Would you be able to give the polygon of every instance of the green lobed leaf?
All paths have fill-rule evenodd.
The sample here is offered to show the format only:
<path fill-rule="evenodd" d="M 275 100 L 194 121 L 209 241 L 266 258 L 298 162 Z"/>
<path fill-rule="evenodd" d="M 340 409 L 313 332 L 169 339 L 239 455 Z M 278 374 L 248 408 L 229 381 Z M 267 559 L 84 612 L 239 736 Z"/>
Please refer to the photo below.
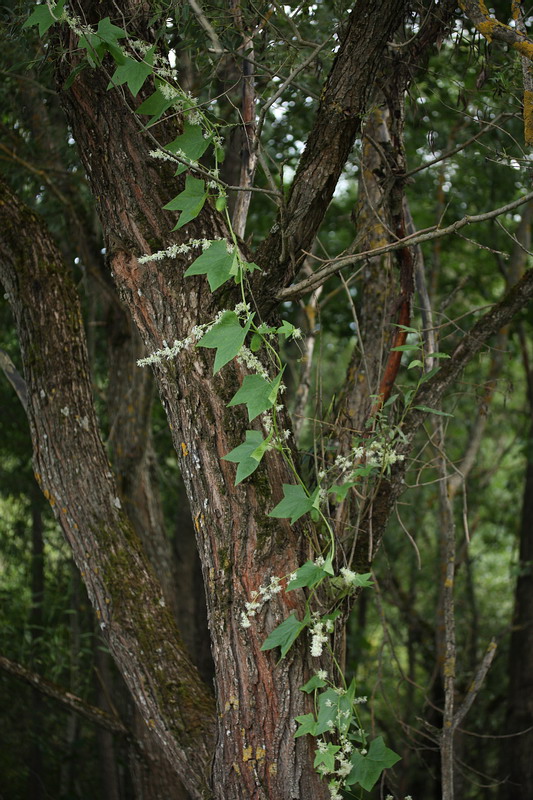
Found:
<path fill-rule="evenodd" d="M 384 769 L 390 768 L 400 760 L 400 756 L 385 746 L 383 737 L 378 737 L 371 742 L 367 754 L 363 755 L 357 750 L 353 752 L 351 756 L 352 770 L 346 779 L 346 783 L 350 785 L 357 783 L 367 791 L 371 790 L 380 777 Z"/>
<path fill-rule="evenodd" d="M 176 102 L 176 97 L 170 99 L 165 96 L 158 87 L 137 109 L 136 113 L 150 116 L 151 118 L 147 123 L 145 127 L 147 128 L 154 124 L 162 115 L 168 109 Z"/>
<path fill-rule="evenodd" d="M 313 714 L 311 713 L 295 717 L 295 721 L 299 723 L 300 726 L 295 733 L 294 738 L 309 734 L 314 736 L 315 734 L 316 720 Z"/>
<path fill-rule="evenodd" d="M 335 766 L 336 755 L 341 748 L 339 745 L 333 745 L 332 743 L 328 743 L 326 749 L 322 750 L 319 749 L 315 751 L 314 767 L 315 769 L 321 765 L 324 764 L 328 772 L 334 772 Z"/>
<path fill-rule="evenodd" d="M 197 346 L 217 349 L 214 366 L 213 374 L 216 374 L 221 368 L 235 357 L 243 345 L 252 321 L 251 316 L 243 329 L 241 325 L 238 316 L 232 311 L 226 311 L 218 322 L 208 331 L 204 335 Z"/>
<path fill-rule="evenodd" d="M 54 23 L 60 19 L 65 4 L 65 0 L 58 0 L 57 4 L 53 7 L 52 13 L 47 4 L 43 3 L 34 7 L 33 11 L 29 18 L 23 24 L 23 28 L 34 26 L 38 26 L 40 36 L 44 35 Z"/>
<path fill-rule="evenodd" d="M 181 212 L 179 220 L 173 230 L 177 230 L 198 216 L 204 205 L 207 195 L 204 181 L 190 175 L 186 176 L 185 189 L 170 201 L 163 208 L 166 210 L 180 210 Z"/>
<path fill-rule="evenodd" d="M 267 440 L 263 440 L 261 432 L 253 430 L 247 430 L 245 437 L 245 442 L 235 448 L 222 458 L 222 459 L 238 464 L 235 483 L 237 485 L 257 469 L 267 446 Z M 258 455 L 258 451 L 264 443 L 265 449 Z"/>
<path fill-rule="evenodd" d="M 370 588 L 374 586 L 374 583 L 372 579 L 372 573 L 366 573 L 362 574 L 356 574 L 353 585 L 360 587 L 366 588 Z"/>
<path fill-rule="evenodd" d="M 291 323 L 283 319 L 281 326 L 277 328 L 277 334 L 284 335 L 287 339 L 297 328 Z"/>
<path fill-rule="evenodd" d="M 277 394 L 281 380 L 282 372 L 272 381 L 268 381 L 260 375 L 255 374 L 245 376 L 242 385 L 227 405 L 229 407 L 240 404 L 246 404 L 250 422 L 261 413 L 270 409 L 275 403 Z"/>
<path fill-rule="evenodd" d="M 287 591 L 291 591 L 296 589 L 305 587 L 312 588 L 322 581 L 328 574 L 322 567 L 318 566 L 312 561 L 309 560 L 296 570 L 296 578 L 290 581 L 287 587 Z"/>
<path fill-rule="evenodd" d="M 338 726 L 339 720 L 338 715 L 340 698 L 333 688 L 329 688 L 320 694 L 318 698 L 319 709 L 315 735 L 319 735 L 326 732 L 333 732 Z"/>
<path fill-rule="evenodd" d="M 96 64 L 108 51 L 112 55 L 117 64 L 123 64 L 126 58 L 118 44 L 118 40 L 127 36 L 125 31 L 111 23 L 110 18 L 107 17 L 99 21 L 96 33 L 81 36 L 79 42 L 79 47 L 87 50 L 87 56 L 90 62 L 95 61 L 94 57 L 96 56 Z"/>
<path fill-rule="evenodd" d="M 268 516 L 276 518 L 289 518 L 293 525 L 300 517 L 312 510 L 314 499 L 314 494 L 310 498 L 305 490 L 301 485 L 283 484 L 284 497 L 276 507 L 270 512 Z"/>
<path fill-rule="evenodd" d="M 301 623 L 297 618 L 294 612 L 273 630 L 262 645 L 261 650 L 264 651 L 275 648 L 279 646 L 281 649 L 281 657 L 283 658 L 309 621 L 307 617 Z"/>
<path fill-rule="evenodd" d="M 263 341 L 262 337 L 257 333 L 255 333 L 252 337 L 250 344 L 250 348 L 252 352 L 256 352 L 261 348 Z"/>
<path fill-rule="evenodd" d="M 186 158 L 192 162 L 198 161 L 208 148 L 212 141 L 210 137 L 205 138 L 203 128 L 199 125 L 192 125 L 186 120 L 183 127 L 183 132 L 171 142 L 164 146 L 166 149 L 174 153 L 182 152 Z M 179 165 L 176 175 L 180 174 L 187 169 L 186 165 Z"/>
<path fill-rule="evenodd" d="M 206 274 L 212 293 L 236 273 L 238 265 L 236 251 L 229 253 L 227 247 L 227 241 L 224 239 L 212 241 L 209 247 L 194 261 L 184 274 L 185 277 Z"/>
<path fill-rule="evenodd" d="M 134 97 L 138 94 L 148 76 L 152 73 L 153 60 L 155 51 L 155 44 L 145 55 L 143 61 L 139 61 L 129 56 L 126 56 L 123 64 L 118 65 L 112 77 L 108 86 L 108 90 L 114 86 L 126 84 Z"/>
<path fill-rule="evenodd" d="M 334 494 L 336 501 L 340 503 L 345 500 L 348 493 L 351 488 L 356 485 L 356 481 L 347 481 L 341 485 L 335 484 L 330 487 L 328 491 L 329 494 Z"/>
<path fill-rule="evenodd" d="M 327 685 L 326 681 L 321 678 L 317 675 L 314 675 L 307 683 L 300 687 L 300 691 L 307 693 L 311 693 L 313 691 L 318 688 L 322 688 Z"/>
<path fill-rule="evenodd" d="M 331 549 L 326 558 L 322 568 L 328 575 L 333 576 L 335 575 L 335 571 L 333 567 L 334 550 Z M 339 616 L 340 612 L 334 612 L 322 618 L 327 619 L 335 620 Z"/>

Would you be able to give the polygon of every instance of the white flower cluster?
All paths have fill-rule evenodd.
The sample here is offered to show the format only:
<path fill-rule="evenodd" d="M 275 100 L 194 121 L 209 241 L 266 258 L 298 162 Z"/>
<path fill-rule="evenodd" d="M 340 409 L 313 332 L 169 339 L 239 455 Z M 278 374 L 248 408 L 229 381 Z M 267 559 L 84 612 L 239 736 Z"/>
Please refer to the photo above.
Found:
<path fill-rule="evenodd" d="M 163 250 L 158 251 L 152 254 L 147 254 L 138 258 L 138 263 L 143 264 L 152 261 L 162 260 L 166 258 L 175 258 L 179 255 L 189 253 L 192 248 L 201 247 L 203 251 L 207 250 L 215 240 L 199 239 L 191 239 L 186 242 L 181 244 L 174 244 Z"/>
<path fill-rule="evenodd" d="M 218 312 L 213 320 L 209 323 L 193 327 L 189 335 L 184 340 L 175 340 L 171 347 L 163 340 L 164 347 L 154 352 L 147 357 L 136 362 L 138 366 L 145 366 L 156 363 L 160 363 L 164 359 L 172 359 L 184 349 L 196 344 L 204 335 L 216 325 L 228 309 L 223 309 Z M 244 314 L 248 312 L 250 307 L 245 303 L 238 303 L 234 310 L 235 314 Z M 190 240 L 189 244 L 192 246 L 202 246 L 204 248 L 212 243 L 208 240 Z M 165 256 L 157 253 L 148 258 L 164 258 Z M 247 348 L 242 348 L 242 350 L 247 350 Z M 168 251 L 160 251 L 165 253 Z"/>
<path fill-rule="evenodd" d="M 352 770 L 352 765 L 350 756 L 354 748 L 345 735 L 341 733 L 340 740 L 340 749 L 335 756 L 335 770 L 328 770 L 325 764 L 321 764 L 318 769 L 324 775 L 335 775 L 334 779 L 329 781 L 328 786 L 330 793 L 330 800 L 343 800 L 339 790 L 344 789 L 344 783 L 346 778 Z M 327 752 L 328 748 L 328 743 L 323 740 L 318 740 L 318 752 Z"/>
<path fill-rule="evenodd" d="M 330 793 L 330 800 L 342 800 L 341 792 L 345 787 L 345 780 L 352 770 L 353 766 L 350 757 L 354 750 L 354 746 L 349 740 L 346 733 L 340 733 L 339 738 L 340 750 L 335 753 L 335 765 L 333 769 L 329 769 L 323 762 L 317 769 L 323 776 L 331 776 L 328 786 Z M 318 739 L 317 744 L 318 752 L 323 753 L 328 753 L 329 743 L 322 739 Z M 350 715 L 350 711 L 342 712 L 343 716 Z M 364 756 L 367 751 L 363 748 L 360 752 Z M 359 734 L 365 734 L 361 730 Z"/>
<path fill-rule="evenodd" d="M 322 621 L 318 618 L 313 624 L 311 631 L 311 637 L 312 635 L 310 651 L 312 657 L 320 657 L 322 654 L 324 645 L 328 640 L 328 634 L 332 633 L 334 628 L 334 624 L 332 620 L 328 620 Z"/>
<path fill-rule="evenodd" d="M 269 601 L 273 596 L 281 591 L 282 587 L 278 576 L 271 576 L 269 584 L 260 587 L 257 592 L 253 593 L 252 598 L 250 602 L 245 603 L 245 611 L 241 611 L 240 623 L 242 628 L 249 628 L 251 625 L 250 618 L 255 616 L 265 603 Z"/>
<path fill-rule="evenodd" d="M 149 151 L 149 154 L 152 158 L 162 160 L 171 161 L 179 164 L 179 160 L 172 154 L 159 148 L 156 149 Z"/>
<path fill-rule="evenodd" d="M 194 108 L 195 109 L 190 109 L 185 112 L 187 117 L 187 121 L 192 125 L 201 125 L 203 118 L 201 113 L 198 109 Z"/>
<path fill-rule="evenodd" d="M 158 87 L 160 92 L 166 100 L 173 101 L 177 100 L 182 97 L 182 92 L 170 84 L 165 82 L 161 82 Z"/>
<path fill-rule="evenodd" d="M 64 9 L 60 18 L 64 18 L 67 22 L 71 30 L 77 35 L 81 37 L 83 36 L 94 35 L 94 31 L 92 27 L 87 25 L 83 24 L 82 20 L 77 15 L 73 14 L 67 14 Z"/>
<path fill-rule="evenodd" d="M 234 313 L 240 316 L 248 317 L 250 310 L 250 304 L 245 302 L 241 302 L 236 305 L 234 309 Z"/>
<path fill-rule="evenodd" d="M 367 465 L 381 468 L 385 468 L 397 462 L 405 460 L 405 455 L 397 454 L 388 442 L 384 442 L 376 440 L 365 446 L 360 446 L 352 448 L 353 459 L 364 461 Z"/>
<path fill-rule="evenodd" d="M 385 799 L 386 800 L 394 800 L 394 799 L 393 795 L 389 794 L 388 794 Z M 404 798 L 404 800 L 412 800 L 412 796 L 410 795 L 406 795 Z"/>
<path fill-rule="evenodd" d="M 141 367 L 160 362 L 164 359 L 168 360 L 175 357 L 184 349 L 197 342 L 205 333 L 206 326 L 195 326 L 184 340 L 175 340 L 172 346 L 166 344 L 163 348 L 152 353 L 148 357 L 137 360 L 137 365 Z"/>
<path fill-rule="evenodd" d="M 395 463 L 405 459 L 405 455 L 396 453 L 389 442 L 376 440 L 352 448 L 350 456 L 344 456 L 340 455 L 336 457 L 334 465 L 342 474 L 353 471 L 360 463 L 379 468 L 385 468 Z"/>
<path fill-rule="evenodd" d="M 346 586 L 350 587 L 354 585 L 356 580 L 357 574 L 351 570 L 345 567 L 341 567 L 340 571 L 343 581 L 346 585 Z"/>
<path fill-rule="evenodd" d="M 242 346 L 236 357 L 238 362 L 253 372 L 262 376 L 265 380 L 269 379 L 268 373 L 259 360 L 246 346 Z"/>

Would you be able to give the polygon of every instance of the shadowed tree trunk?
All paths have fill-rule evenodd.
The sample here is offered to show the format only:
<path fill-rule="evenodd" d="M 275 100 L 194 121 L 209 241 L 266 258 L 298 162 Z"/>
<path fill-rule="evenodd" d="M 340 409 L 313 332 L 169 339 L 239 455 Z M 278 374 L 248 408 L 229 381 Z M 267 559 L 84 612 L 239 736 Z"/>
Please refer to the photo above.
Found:
<path fill-rule="evenodd" d="M 3 185 L 1 195 L 3 227 L 0 249 L 0 275 L 15 315 L 25 367 L 25 378 L 28 389 L 28 414 L 34 447 L 34 465 L 37 478 L 62 527 L 88 591 L 98 622 L 117 664 L 146 721 L 177 769 L 185 776 L 191 796 L 200 798 L 208 793 L 210 755 L 214 721 L 212 699 L 185 652 L 159 585 L 122 507 L 99 436 L 92 400 L 85 343 L 77 294 L 62 265 L 60 256 L 37 217 L 22 206 Z"/>
<path fill-rule="evenodd" d="M 519 538 L 518 571 L 509 655 L 509 684 L 507 705 L 506 734 L 510 736 L 503 748 L 502 777 L 507 777 L 500 794 L 502 800 L 531 796 L 533 792 L 533 761 L 531 755 L 533 751 L 533 672 L 531 666 L 533 662 L 533 372 L 528 362 L 524 343 L 523 350 L 529 390 L 529 411 L 532 419 L 526 446 L 526 464 Z"/>

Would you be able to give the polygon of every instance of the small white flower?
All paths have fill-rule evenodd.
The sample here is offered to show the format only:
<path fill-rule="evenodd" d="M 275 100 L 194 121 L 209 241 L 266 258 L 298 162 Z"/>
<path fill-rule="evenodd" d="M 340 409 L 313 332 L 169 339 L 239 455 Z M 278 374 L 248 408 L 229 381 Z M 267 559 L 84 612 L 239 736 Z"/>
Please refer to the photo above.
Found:
<path fill-rule="evenodd" d="M 250 305 L 245 302 L 241 302 L 236 305 L 234 309 L 234 313 L 238 315 L 241 314 L 248 314 L 250 311 Z"/>
<path fill-rule="evenodd" d="M 350 761 L 343 760 L 339 766 L 336 772 L 339 777 L 343 778 L 350 774 L 352 769 L 352 765 Z"/>
<path fill-rule="evenodd" d="M 237 355 L 237 360 L 239 363 L 244 365 L 253 372 L 262 376 L 266 380 L 268 380 L 268 374 L 259 360 L 246 346 L 242 346 Z"/>
<path fill-rule="evenodd" d="M 315 674 L 319 679 L 323 680 L 327 680 L 328 674 L 326 670 L 319 670 L 315 672 Z"/>
<path fill-rule="evenodd" d="M 162 95 L 168 100 L 173 100 L 179 97 L 181 93 L 177 89 L 165 82 L 161 82 L 158 87 Z"/>
<path fill-rule="evenodd" d="M 325 563 L 325 559 L 321 556 L 320 556 L 315 559 L 314 564 L 319 567 L 322 567 Z"/>
<path fill-rule="evenodd" d="M 357 577 L 356 573 L 349 569 L 345 567 L 340 569 L 341 576 L 342 574 L 343 582 L 348 586 L 353 586 Z"/>
<path fill-rule="evenodd" d="M 202 121 L 202 115 L 197 109 L 193 109 L 186 112 L 187 117 L 187 121 L 192 125 L 201 125 Z"/>

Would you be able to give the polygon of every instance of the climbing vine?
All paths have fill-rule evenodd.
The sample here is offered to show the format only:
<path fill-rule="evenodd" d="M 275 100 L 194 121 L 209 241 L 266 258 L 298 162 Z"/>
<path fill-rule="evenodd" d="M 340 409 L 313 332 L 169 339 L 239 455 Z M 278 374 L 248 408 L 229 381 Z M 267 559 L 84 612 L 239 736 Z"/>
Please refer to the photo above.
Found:
<path fill-rule="evenodd" d="M 272 326 L 258 318 L 248 277 L 259 267 L 243 255 L 228 212 L 227 187 L 219 177 L 224 155 L 222 125 L 178 85 L 175 72 L 151 45 L 131 37 L 107 17 L 92 28 L 68 11 L 66 0 L 48 1 L 35 7 L 25 26 L 37 25 L 42 36 L 56 23 L 67 24 L 78 37 L 83 57 L 67 81 L 67 89 L 82 69 L 101 68 L 106 55 L 114 60 L 108 90 L 125 84 L 135 98 L 150 77 L 155 90 L 135 110 L 147 132 L 166 112 L 179 113 L 183 121 L 182 131 L 173 141 L 150 150 L 150 158 L 175 164 L 175 176 L 185 175 L 183 188 L 162 208 L 179 214 L 173 231 L 181 229 L 197 217 L 208 202 L 225 217 L 228 236 L 214 239 L 192 239 L 156 252 L 138 254 L 140 265 L 184 255 L 195 256 L 183 277 L 205 276 L 212 293 L 229 282 L 237 287 L 241 298 L 233 307 L 220 309 L 212 319 L 191 329 L 184 339 L 164 343 L 163 347 L 138 362 L 140 367 L 172 360 L 185 348 L 199 347 L 214 350 L 214 375 L 236 358 L 247 372 L 227 406 L 245 405 L 250 425 L 243 442 L 222 457 L 236 466 L 235 486 L 254 474 L 268 451 L 277 451 L 287 466 L 293 482 L 283 484 L 283 497 L 268 515 L 294 524 L 308 513 L 316 524 L 320 535 L 309 543 L 315 556 L 287 575 L 273 575 L 252 593 L 243 608 L 237 609 L 243 637 L 254 624 L 254 618 L 275 594 L 301 590 L 307 595 L 301 620 L 294 612 L 269 633 L 261 649 L 278 651 L 283 659 L 300 636 L 307 636 L 311 658 L 319 660 L 326 652 L 332 665 L 331 672 L 318 667 L 300 691 L 314 696 L 314 711 L 296 718 L 295 737 L 312 736 L 315 740 L 314 768 L 327 780 L 331 800 L 340 800 L 342 792 L 357 788 L 370 791 L 384 771 L 400 759 L 379 736 L 370 740 L 359 711 L 368 699 L 358 694 L 355 680 L 348 682 L 336 658 L 332 640 L 335 624 L 350 596 L 372 585 L 371 574 L 357 574 L 348 562 L 338 569 L 340 558 L 328 510 L 331 502 L 342 502 L 352 490 L 362 498 L 369 497 L 375 482 L 403 457 L 396 450 L 401 437 L 401 423 L 389 424 L 388 411 L 398 394 L 378 404 L 367 431 L 353 439 L 348 454 L 333 456 L 315 467 L 312 486 L 302 477 L 290 444 L 291 431 L 283 428 L 281 420 L 284 369 L 278 342 L 300 339 L 301 333 L 288 319 Z M 416 357 L 406 366 L 419 370 L 419 381 L 403 398 L 403 419 L 410 408 L 440 414 L 445 412 L 413 404 L 418 387 L 435 373 L 438 367 L 427 369 L 424 357 Z M 418 342 L 413 342 L 393 348 L 409 359 L 423 350 Z M 413 340 L 419 335 L 415 329 L 404 328 Z M 446 357 L 438 352 L 431 357 Z"/>

